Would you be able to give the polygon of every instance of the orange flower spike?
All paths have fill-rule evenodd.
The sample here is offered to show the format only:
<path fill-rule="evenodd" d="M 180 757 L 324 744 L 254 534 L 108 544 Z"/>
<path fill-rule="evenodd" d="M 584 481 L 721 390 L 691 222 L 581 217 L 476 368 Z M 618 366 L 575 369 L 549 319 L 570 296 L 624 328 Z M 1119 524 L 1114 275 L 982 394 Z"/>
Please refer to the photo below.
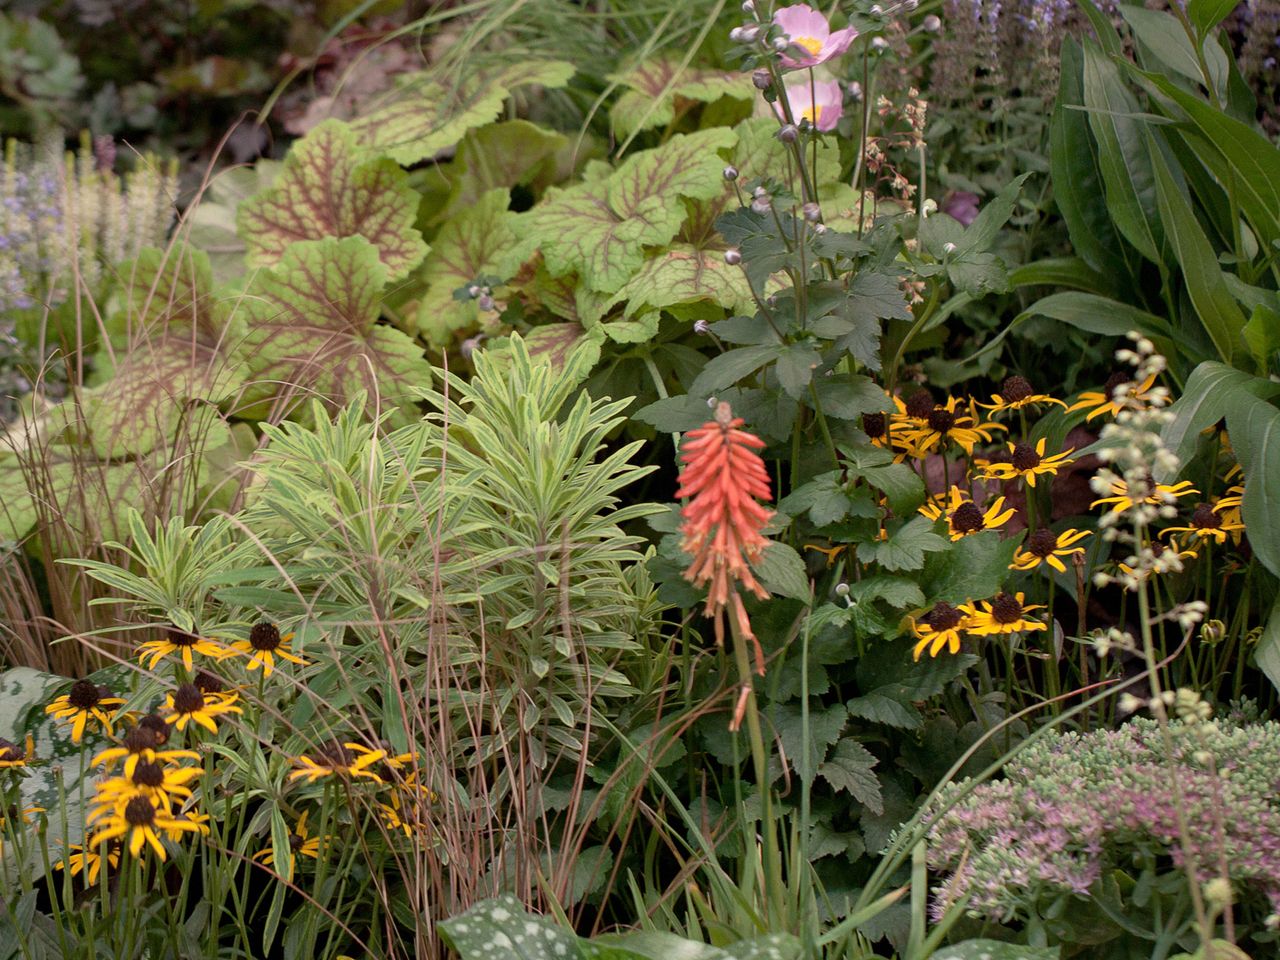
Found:
<path fill-rule="evenodd" d="M 754 642 L 757 672 L 764 673 L 763 656 L 738 593 L 731 587 L 734 580 L 762 600 L 769 594 L 756 580 L 749 566 L 769 542 L 759 531 L 773 517 L 773 511 L 759 501 L 772 497 L 766 465 L 756 452 L 766 445 L 759 437 L 740 429 L 745 421 L 734 417 L 727 402 L 718 404 L 714 419 L 687 433 L 680 457 L 684 464 L 676 497 L 691 499 L 682 509 L 683 549 L 693 558 L 684 576 L 697 586 L 707 586 L 706 615 L 714 620 L 717 640 L 723 642 L 722 613 L 729 607 L 742 636 Z"/>

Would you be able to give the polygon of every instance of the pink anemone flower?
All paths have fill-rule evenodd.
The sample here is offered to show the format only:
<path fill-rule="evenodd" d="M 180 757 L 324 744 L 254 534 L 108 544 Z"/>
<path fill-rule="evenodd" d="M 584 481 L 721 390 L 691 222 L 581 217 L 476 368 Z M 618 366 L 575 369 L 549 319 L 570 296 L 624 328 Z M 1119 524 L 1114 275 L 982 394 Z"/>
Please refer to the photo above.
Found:
<path fill-rule="evenodd" d="M 839 80 L 816 81 L 811 85 L 806 82 L 787 85 L 785 93 L 796 123 L 806 119 L 819 131 L 828 132 L 835 128 L 843 112 L 843 94 Z M 780 116 L 784 116 L 779 104 L 775 104 L 774 109 Z"/>
<path fill-rule="evenodd" d="M 781 57 L 783 69 L 797 69 L 817 66 L 845 52 L 857 36 L 859 31 L 852 27 L 832 32 L 827 18 L 806 4 L 797 4 L 779 9 L 775 12 L 773 22 L 789 37 L 790 47 Z"/>

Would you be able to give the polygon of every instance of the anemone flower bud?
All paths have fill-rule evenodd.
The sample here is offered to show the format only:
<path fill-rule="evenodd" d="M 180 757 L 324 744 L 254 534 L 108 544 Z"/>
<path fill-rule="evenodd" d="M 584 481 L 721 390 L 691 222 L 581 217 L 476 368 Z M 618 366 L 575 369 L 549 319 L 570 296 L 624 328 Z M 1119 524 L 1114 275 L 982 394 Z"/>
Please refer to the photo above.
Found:
<path fill-rule="evenodd" d="M 760 90 L 768 90 L 772 84 L 772 77 L 768 70 L 763 69 L 759 69 L 752 72 L 752 81 L 754 86 Z"/>
<path fill-rule="evenodd" d="M 940 31 L 942 26 L 942 21 L 937 15 L 931 14 L 926 16 L 922 22 L 922 26 L 925 31 L 931 33 L 936 33 Z"/>
<path fill-rule="evenodd" d="M 798 127 L 794 124 L 783 124 L 777 135 L 779 140 L 785 143 L 794 143 L 798 139 L 799 133 Z"/>
<path fill-rule="evenodd" d="M 742 260 L 742 256 L 739 250 L 731 248 L 724 252 L 724 260 L 726 264 L 733 266 L 740 264 Z"/>
<path fill-rule="evenodd" d="M 723 179 L 727 181 L 734 181 L 738 179 L 739 173 L 738 169 L 731 165 L 724 167 L 723 174 Z"/>

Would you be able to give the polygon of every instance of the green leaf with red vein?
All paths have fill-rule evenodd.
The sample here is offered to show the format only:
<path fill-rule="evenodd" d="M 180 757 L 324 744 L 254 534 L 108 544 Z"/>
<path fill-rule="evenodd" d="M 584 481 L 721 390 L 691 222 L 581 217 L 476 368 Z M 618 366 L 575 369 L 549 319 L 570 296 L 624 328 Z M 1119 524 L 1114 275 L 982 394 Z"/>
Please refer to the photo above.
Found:
<path fill-rule="evenodd" d="M 405 166 L 415 164 L 457 144 L 468 131 L 492 122 L 499 117 L 504 101 L 517 89 L 528 86 L 551 88 L 565 86 L 574 73 L 573 65 L 563 61 L 531 60 L 478 71 L 458 82 L 442 82 L 426 70 L 404 76 L 395 88 L 375 101 L 367 114 L 352 124 L 357 135 L 373 149 Z"/>
<path fill-rule="evenodd" d="M 665 245 L 677 236 L 687 216 L 686 198 L 708 200 L 728 190 L 722 176 L 724 160 L 717 152 L 734 146 L 738 136 L 728 128 L 714 128 L 687 135 L 678 135 L 659 148 L 630 155 L 613 173 L 555 192 L 520 219 L 526 254 L 540 251 L 552 276 L 577 273 L 592 290 L 615 293 L 645 264 L 646 248 Z"/>
<path fill-rule="evenodd" d="M 475 300 L 460 301 L 454 298 L 454 292 L 484 274 L 507 276 L 519 266 L 518 259 L 512 255 L 518 241 L 512 226 L 513 215 L 508 211 L 509 197 L 507 189 L 503 188 L 489 191 L 444 224 L 434 240 L 432 251 L 421 274 L 427 289 L 419 301 L 418 329 L 431 344 L 446 345 L 458 330 L 474 330 L 480 322 L 480 313 Z"/>
<path fill-rule="evenodd" d="M 249 323 L 243 353 L 251 375 L 240 416 L 266 418 L 274 403 L 297 404 L 314 396 L 336 408 L 362 390 L 384 407 L 402 407 L 399 423 L 413 418 L 413 388 L 430 382 L 430 367 L 420 347 L 403 332 L 377 323 L 387 271 L 375 247 L 361 237 L 299 242 L 289 248 L 278 266 L 261 274 L 243 305 Z"/>
<path fill-rule="evenodd" d="M 710 103 L 725 97 L 747 102 L 753 99 L 756 93 L 748 74 L 687 67 L 682 69 L 679 62 L 674 58 L 659 57 L 644 62 L 629 73 L 613 75 L 610 79 L 628 88 L 610 111 L 610 117 L 618 131 L 625 135 L 633 132 L 667 124 L 674 119 L 677 106 L 682 106 L 681 101 Z"/>
<path fill-rule="evenodd" d="M 647 260 L 637 273 L 629 279 L 607 304 L 611 307 L 625 302 L 624 316 L 628 318 L 645 311 L 688 304 L 709 302 L 736 312 L 751 312 L 754 308 L 750 288 L 742 268 L 725 264 L 723 250 L 707 250 L 684 244 L 674 244 L 671 248 Z"/>
<path fill-rule="evenodd" d="M 101 353 L 94 364 L 102 382 L 82 395 L 93 453 L 105 459 L 146 454 L 175 433 L 191 400 L 217 404 L 229 398 L 244 380 L 244 371 L 231 357 L 243 333 L 243 322 L 228 303 L 213 296 L 210 260 L 205 253 L 183 248 L 168 252 L 148 248 L 121 272 L 130 280 L 126 309 L 108 321 L 112 349 Z"/>
<path fill-rule="evenodd" d="M 361 235 L 374 246 L 391 280 L 403 277 L 422 260 L 428 249 L 414 225 L 419 197 L 406 182 L 406 174 L 392 161 L 362 148 L 349 125 L 332 119 L 319 125 L 294 146 L 270 190 L 240 205 L 237 215 L 238 228 L 248 248 L 247 260 L 251 267 L 271 267 L 281 262 L 292 243 Z"/>

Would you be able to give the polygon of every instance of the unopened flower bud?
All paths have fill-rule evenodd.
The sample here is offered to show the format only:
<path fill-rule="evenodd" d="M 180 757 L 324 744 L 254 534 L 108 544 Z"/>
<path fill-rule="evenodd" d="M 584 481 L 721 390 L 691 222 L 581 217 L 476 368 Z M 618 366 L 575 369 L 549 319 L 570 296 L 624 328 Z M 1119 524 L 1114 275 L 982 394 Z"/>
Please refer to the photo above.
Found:
<path fill-rule="evenodd" d="M 883 8 L 879 4 L 875 4 L 870 7 L 869 12 L 872 16 L 879 16 L 883 14 Z"/>
<path fill-rule="evenodd" d="M 861 101 L 862 97 L 862 87 L 860 83 L 856 81 L 852 81 L 847 86 L 847 91 L 851 99 L 855 101 Z"/>
<path fill-rule="evenodd" d="M 845 597 L 849 595 L 850 591 L 849 585 L 845 582 L 841 582 L 836 585 L 834 589 L 835 594 L 840 597 Z"/>
<path fill-rule="evenodd" d="M 701 335 L 705 335 L 709 333 L 709 324 L 705 319 L 701 319 L 694 322 L 693 328 L 694 332 Z"/>
<path fill-rule="evenodd" d="M 1204 897 L 1212 905 L 1220 909 L 1233 902 L 1233 893 L 1232 886 L 1229 880 L 1223 877 L 1217 877 L 1204 884 Z"/>
<path fill-rule="evenodd" d="M 909 12 L 914 11 L 918 6 L 918 0 L 904 0 L 902 5 L 905 10 Z"/>
<path fill-rule="evenodd" d="M 807 221 L 814 223 L 820 221 L 822 216 L 819 204 L 811 201 L 803 205 L 802 210 L 802 214 Z"/>
<path fill-rule="evenodd" d="M 1222 642 L 1226 635 L 1226 625 L 1219 619 L 1209 619 L 1201 626 L 1200 636 L 1201 642 L 1206 644 L 1213 645 Z"/>
<path fill-rule="evenodd" d="M 872 49 L 878 52 L 883 52 L 889 49 L 889 43 L 884 37 L 876 37 L 872 39 L 871 44 Z"/>
<path fill-rule="evenodd" d="M 742 260 L 742 256 L 739 250 L 735 248 L 730 248 L 724 252 L 724 259 L 727 264 L 733 266 L 740 264 Z"/>
<path fill-rule="evenodd" d="M 495 302 L 492 296 L 488 293 L 483 293 L 478 299 L 478 306 L 481 311 L 493 311 L 495 308 Z"/>
<path fill-rule="evenodd" d="M 816 223 L 813 228 L 814 233 L 820 235 L 826 233 L 828 229 L 826 225 L 822 223 Z"/>
<path fill-rule="evenodd" d="M 938 206 L 936 200 L 929 198 L 924 201 L 921 208 L 922 216 L 925 218 L 937 212 Z"/>
<path fill-rule="evenodd" d="M 727 181 L 734 181 L 739 177 L 739 172 L 737 168 L 731 165 L 724 167 L 723 174 L 723 178 Z"/>
<path fill-rule="evenodd" d="M 952 242 L 945 242 L 942 248 L 944 255 L 952 255 L 957 249 L 956 244 Z"/>
<path fill-rule="evenodd" d="M 922 22 L 922 26 L 925 31 L 931 33 L 936 33 L 940 31 L 942 26 L 942 21 L 937 15 L 931 14 L 926 16 Z"/>
<path fill-rule="evenodd" d="M 750 44 L 754 42 L 758 37 L 760 33 L 760 27 L 755 24 L 746 24 L 737 29 L 739 35 L 738 42 Z"/>
<path fill-rule="evenodd" d="M 481 286 L 473 284 L 468 287 L 467 293 L 473 300 L 481 294 Z"/>
<path fill-rule="evenodd" d="M 772 84 L 772 77 L 768 70 L 762 69 L 758 69 L 752 72 L 752 81 L 754 86 L 761 91 L 769 89 Z"/>
<path fill-rule="evenodd" d="M 765 214 L 769 212 L 771 208 L 771 199 L 767 196 L 757 197 L 751 202 L 751 210 L 758 214 Z"/>
<path fill-rule="evenodd" d="M 799 130 L 797 126 L 793 124 L 784 124 L 779 130 L 777 136 L 779 140 L 785 143 L 795 143 L 799 135 Z"/>
<path fill-rule="evenodd" d="M 464 358 L 469 359 L 479 347 L 484 335 L 470 338 L 463 341 L 460 347 L 460 352 Z"/>
<path fill-rule="evenodd" d="M 785 52 L 790 48 L 791 44 L 789 37 L 783 36 L 775 39 L 772 45 L 774 50 L 780 53 Z"/>
<path fill-rule="evenodd" d="M 741 6 L 742 12 L 749 15 L 754 14 L 755 10 L 755 5 L 753 0 L 744 0 Z"/>

